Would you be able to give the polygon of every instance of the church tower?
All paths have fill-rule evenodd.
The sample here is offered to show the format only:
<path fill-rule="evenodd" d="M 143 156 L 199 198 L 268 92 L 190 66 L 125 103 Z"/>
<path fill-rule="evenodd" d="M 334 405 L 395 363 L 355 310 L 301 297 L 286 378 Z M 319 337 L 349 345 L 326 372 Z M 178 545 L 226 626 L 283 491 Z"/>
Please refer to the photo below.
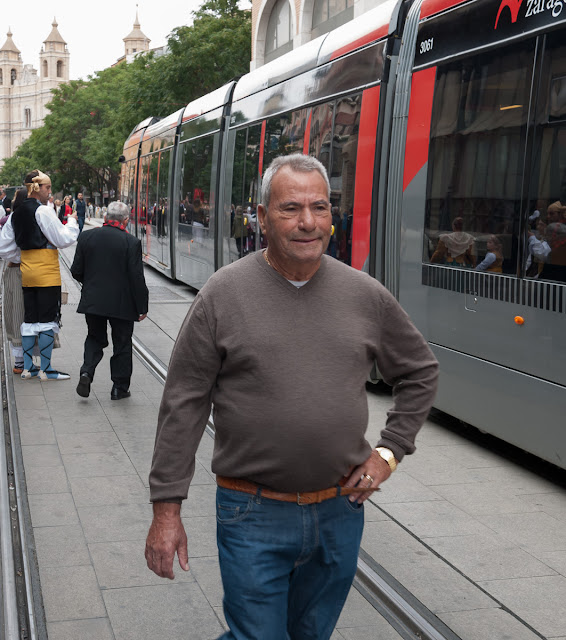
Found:
<path fill-rule="evenodd" d="M 125 38 L 123 40 L 125 44 L 125 54 L 126 56 L 137 53 L 141 51 L 148 51 L 150 40 L 141 30 L 137 10 L 136 11 L 136 18 L 134 23 L 134 27 L 130 34 Z"/>
<path fill-rule="evenodd" d="M 42 81 L 69 82 L 69 63 L 70 55 L 67 49 L 67 44 L 62 37 L 57 28 L 58 24 L 55 18 L 52 24 L 52 31 L 44 42 L 40 55 L 40 76 Z"/>
<path fill-rule="evenodd" d="M 7 38 L 0 50 L 0 89 L 8 88 L 14 86 L 20 78 L 23 70 L 23 63 L 21 59 L 21 52 L 16 46 L 12 38 L 12 33 L 10 28 L 7 34 Z"/>

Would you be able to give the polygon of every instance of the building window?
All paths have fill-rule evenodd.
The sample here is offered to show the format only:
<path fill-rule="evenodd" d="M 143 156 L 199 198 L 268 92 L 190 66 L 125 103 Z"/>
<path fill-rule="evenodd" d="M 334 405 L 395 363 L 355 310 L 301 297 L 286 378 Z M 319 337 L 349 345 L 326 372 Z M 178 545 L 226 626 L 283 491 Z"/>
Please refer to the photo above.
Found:
<path fill-rule="evenodd" d="M 63 63 L 60 59 L 58 62 L 57 60 L 57 76 L 58 78 L 62 78 L 63 76 Z"/>
<path fill-rule="evenodd" d="M 11 72 L 11 85 L 14 85 L 17 77 L 17 73 L 15 69 L 12 69 Z"/>
<path fill-rule="evenodd" d="M 43 63 L 43 76 L 44 78 L 48 77 L 48 64 L 47 60 L 44 60 Z"/>
<path fill-rule="evenodd" d="M 31 109 L 29 108 L 25 108 L 24 112 L 24 116 L 25 128 L 31 128 L 32 121 L 31 118 Z"/>
<path fill-rule="evenodd" d="M 291 9 L 288 0 L 278 0 L 273 8 L 269 18 L 266 35 L 265 56 L 267 62 L 279 56 L 288 51 L 292 50 L 291 31 Z"/>
<path fill-rule="evenodd" d="M 312 30 L 313 38 L 328 32 L 337 27 L 353 19 L 353 10 L 354 0 L 315 0 L 313 11 Z"/>
<path fill-rule="evenodd" d="M 137 50 L 135 47 L 133 50 L 133 53 L 136 53 L 137 51 Z"/>

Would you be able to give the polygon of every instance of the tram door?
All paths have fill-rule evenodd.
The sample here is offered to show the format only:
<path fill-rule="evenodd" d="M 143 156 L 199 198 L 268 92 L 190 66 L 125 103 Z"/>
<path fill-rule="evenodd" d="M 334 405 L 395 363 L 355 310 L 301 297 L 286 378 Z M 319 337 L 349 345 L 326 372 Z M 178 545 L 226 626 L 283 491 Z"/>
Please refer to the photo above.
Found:
<path fill-rule="evenodd" d="M 147 260 L 160 270 L 168 270 L 170 266 L 169 225 L 168 215 L 169 211 L 169 187 L 171 156 L 172 150 L 170 148 L 146 155 L 141 159 L 140 176 L 140 196 L 138 202 L 138 234 L 142 243 L 142 251 Z M 160 141 L 156 140 L 153 144 L 154 148 L 159 145 Z"/>

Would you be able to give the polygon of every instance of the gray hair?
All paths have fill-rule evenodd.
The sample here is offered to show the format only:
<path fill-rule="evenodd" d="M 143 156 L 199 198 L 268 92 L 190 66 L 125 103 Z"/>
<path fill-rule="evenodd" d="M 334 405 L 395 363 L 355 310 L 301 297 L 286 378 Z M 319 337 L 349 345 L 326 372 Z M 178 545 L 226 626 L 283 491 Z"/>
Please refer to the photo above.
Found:
<path fill-rule="evenodd" d="M 109 220 L 114 220 L 122 222 L 130 215 L 130 209 L 124 202 L 116 201 L 109 204 L 106 214 L 106 218 Z"/>
<path fill-rule="evenodd" d="M 286 156 L 280 156 L 274 159 L 265 173 L 262 181 L 261 196 L 261 200 L 266 209 L 269 207 L 273 177 L 282 168 L 287 167 L 293 171 L 304 173 L 308 173 L 316 171 L 322 176 L 326 183 L 328 195 L 328 200 L 330 200 L 330 185 L 326 169 L 322 163 L 316 158 L 300 153 L 297 153 Z"/>

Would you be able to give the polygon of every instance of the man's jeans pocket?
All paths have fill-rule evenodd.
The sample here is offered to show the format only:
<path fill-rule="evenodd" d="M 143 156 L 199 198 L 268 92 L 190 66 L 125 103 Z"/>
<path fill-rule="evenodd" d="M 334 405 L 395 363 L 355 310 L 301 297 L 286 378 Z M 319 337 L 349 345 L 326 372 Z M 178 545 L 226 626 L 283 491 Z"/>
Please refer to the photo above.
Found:
<path fill-rule="evenodd" d="M 253 496 L 243 493 L 218 487 L 217 492 L 217 522 L 224 525 L 243 521 L 252 509 L 255 501 Z"/>

